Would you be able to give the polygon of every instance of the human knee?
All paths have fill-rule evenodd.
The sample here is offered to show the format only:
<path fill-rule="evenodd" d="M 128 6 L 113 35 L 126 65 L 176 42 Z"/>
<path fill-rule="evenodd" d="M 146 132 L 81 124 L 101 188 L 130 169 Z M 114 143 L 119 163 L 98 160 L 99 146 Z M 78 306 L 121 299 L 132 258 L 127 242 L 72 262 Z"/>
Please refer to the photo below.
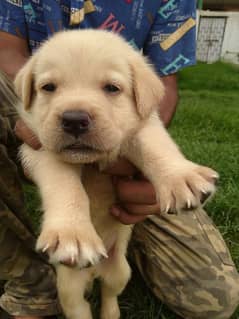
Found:
<path fill-rule="evenodd" d="M 229 319 L 232 315 L 236 309 L 239 303 L 239 278 L 237 273 L 238 272 L 234 271 L 229 273 L 225 273 L 224 276 L 217 278 L 217 281 L 208 282 L 200 287 L 194 287 L 193 292 L 191 290 L 191 294 L 184 294 L 184 300 L 178 309 L 176 305 L 174 310 L 180 314 L 183 318 L 192 319 Z"/>
<path fill-rule="evenodd" d="M 209 319 L 207 318 L 214 319 L 227 319 L 231 318 L 231 317 L 235 311 L 239 303 L 239 283 L 238 281 L 230 287 L 232 288 L 229 290 L 225 287 L 224 291 L 220 291 L 221 295 L 219 299 L 218 297 L 218 309 L 216 306 L 215 309 L 212 305 L 212 310 L 207 312 L 206 312 L 204 316 L 200 317 L 200 319 Z"/>
<path fill-rule="evenodd" d="M 185 316 L 185 314 L 184 313 L 184 318 L 191 319 L 227 319 L 231 318 L 231 317 L 236 309 L 238 303 L 233 302 L 226 305 L 217 307 L 217 309 L 213 309 L 206 311 L 200 311 L 201 306 L 199 305 L 198 304 L 199 311 L 194 311 L 196 312 L 189 315 L 191 316 Z"/>

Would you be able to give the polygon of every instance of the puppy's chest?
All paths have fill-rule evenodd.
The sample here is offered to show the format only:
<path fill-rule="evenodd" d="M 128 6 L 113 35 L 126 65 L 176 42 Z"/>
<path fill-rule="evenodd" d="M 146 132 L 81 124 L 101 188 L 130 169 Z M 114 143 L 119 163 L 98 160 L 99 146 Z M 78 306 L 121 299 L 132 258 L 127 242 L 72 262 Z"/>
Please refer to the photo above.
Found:
<path fill-rule="evenodd" d="M 114 218 L 110 215 L 109 210 L 112 205 L 115 201 L 115 195 L 113 187 L 110 176 L 100 173 L 97 169 L 90 165 L 86 165 L 83 169 L 82 177 L 82 181 L 90 202 L 90 210 L 92 221 L 97 231 L 103 240 L 111 231 L 116 232 L 120 225 L 120 223 Z"/>

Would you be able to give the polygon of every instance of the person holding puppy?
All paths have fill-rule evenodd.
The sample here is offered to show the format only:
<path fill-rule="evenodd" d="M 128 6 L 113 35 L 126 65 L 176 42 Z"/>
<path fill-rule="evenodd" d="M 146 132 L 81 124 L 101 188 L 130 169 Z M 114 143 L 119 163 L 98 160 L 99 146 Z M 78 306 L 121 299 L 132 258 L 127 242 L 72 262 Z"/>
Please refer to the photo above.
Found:
<path fill-rule="evenodd" d="M 119 203 L 110 208 L 110 213 L 123 223 L 134 224 L 147 219 L 135 227 L 131 250 L 134 260 L 146 282 L 157 296 L 171 307 L 176 313 L 185 318 L 229 318 L 239 301 L 239 277 L 226 246 L 217 230 L 203 210 L 177 216 L 160 216 L 159 208 L 152 185 L 144 179 L 130 179 L 126 177 L 139 174 L 130 163 L 123 160 L 107 171 L 113 178 L 113 184 L 117 192 Z M 147 3 L 143 0 L 106 2 L 102 0 L 88 1 L 42 1 L 2 0 L 0 6 L 0 68 L 12 79 L 34 50 L 48 37 L 54 33 L 65 28 L 94 28 L 105 29 L 121 34 L 137 49 L 143 49 L 143 53 L 149 57 L 165 84 L 166 94 L 160 106 L 160 116 L 167 127 L 174 114 L 178 100 L 176 74 L 179 69 L 194 64 L 195 42 L 195 3 L 175 0 L 163 1 L 159 4 Z M 7 79 L 2 78 L 0 93 L 1 152 L 0 195 L 1 204 L 0 217 L 0 280 L 6 280 L 5 291 L 0 300 L 0 306 L 13 316 L 23 318 L 37 318 L 59 313 L 53 271 L 43 258 L 34 253 L 34 248 L 29 243 L 34 243 L 34 237 L 30 227 L 25 219 L 20 183 L 13 160 L 12 145 L 17 143 L 12 134 L 15 117 L 12 107 L 16 102 L 16 98 Z M 40 148 L 40 143 L 23 123 L 18 122 L 16 128 L 19 137 L 34 148 Z"/>

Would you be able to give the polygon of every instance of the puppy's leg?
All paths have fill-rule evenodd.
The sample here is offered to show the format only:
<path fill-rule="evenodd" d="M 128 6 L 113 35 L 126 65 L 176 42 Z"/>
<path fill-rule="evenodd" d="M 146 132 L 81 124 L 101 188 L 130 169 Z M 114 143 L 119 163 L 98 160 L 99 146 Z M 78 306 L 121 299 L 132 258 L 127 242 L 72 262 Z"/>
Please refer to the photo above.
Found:
<path fill-rule="evenodd" d="M 77 171 L 75 164 L 74 166 L 60 161 L 51 153 L 43 150 L 35 151 L 25 145 L 22 148 L 22 157 L 24 166 L 29 170 L 35 182 L 39 186 L 43 202 L 44 212 L 42 230 L 37 243 L 37 249 L 48 252 L 52 263 L 64 262 L 73 265 L 77 264 L 80 268 L 90 264 L 96 264 L 103 256 L 107 255 L 102 241 L 96 232 L 91 222 L 89 208 L 89 200 L 81 183 L 80 176 L 80 165 Z"/>
<path fill-rule="evenodd" d="M 100 276 L 102 280 L 101 293 L 102 302 L 101 305 L 101 319 L 116 319 L 120 318 L 120 311 L 117 298 L 121 293 L 124 289 L 128 282 L 131 274 L 131 271 L 125 256 L 126 247 L 122 248 L 122 241 L 120 244 L 118 240 L 108 260 L 103 261 L 101 265 L 99 265 L 100 271 Z"/>
<path fill-rule="evenodd" d="M 90 271 L 87 269 L 80 270 L 75 268 L 71 268 L 60 265 L 56 267 L 57 271 L 57 282 L 58 294 L 63 311 L 67 319 L 92 319 L 90 304 L 86 301 L 84 297 L 87 285 L 92 281 L 92 277 Z"/>
<path fill-rule="evenodd" d="M 105 269 L 106 270 L 102 276 L 101 296 L 102 300 L 101 307 L 101 319 L 116 319 L 120 318 L 120 311 L 117 298 L 121 293 L 124 289 L 127 284 L 130 277 L 131 271 L 125 256 L 118 256 L 109 262 Z"/>
<path fill-rule="evenodd" d="M 128 142 L 123 145 L 122 152 L 124 156 L 134 163 L 153 184 L 161 207 L 161 212 L 176 212 L 182 209 L 189 210 L 195 208 L 204 202 L 215 190 L 215 182 L 218 178 L 218 174 L 210 168 L 204 167 L 191 162 L 184 157 L 163 126 L 156 114 L 153 114 L 142 129 Z"/>

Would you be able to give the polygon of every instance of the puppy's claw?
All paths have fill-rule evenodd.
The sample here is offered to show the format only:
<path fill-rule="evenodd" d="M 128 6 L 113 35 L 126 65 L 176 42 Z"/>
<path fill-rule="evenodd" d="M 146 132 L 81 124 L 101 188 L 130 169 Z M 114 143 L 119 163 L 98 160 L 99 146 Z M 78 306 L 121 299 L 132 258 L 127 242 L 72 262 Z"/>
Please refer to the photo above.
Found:
<path fill-rule="evenodd" d="M 73 266 L 76 262 L 76 259 L 74 255 L 72 255 L 71 258 L 71 263 Z"/>
<path fill-rule="evenodd" d="M 107 258 L 105 259 L 109 258 L 108 254 L 105 252 L 103 252 L 101 257 L 103 257 L 100 259 Z"/>
<path fill-rule="evenodd" d="M 202 192 L 202 194 L 200 200 L 201 204 L 202 204 L 210 197 L 212 193 L 210 192 Z"/>
<path fill-rule="evenodd" d="M 170 208 L 170 204 L 168 203 L 166 207 L 165 212 L 166 214 L 169 213 Z"/>
<path fill-rule="evenodd" d="M 216 174 L 212 175 L 212 178 L 214 182 L 214 185 L 217 185 L 219 180 L 219 174 Z"/>
<path fill-rule="evenodd" d="M 47 251 L 49 248 L 49 244 L 46 244 L 45 247 L 44 247 L 41 249 L 43 253 L 47 252 Z"/>
<path fill-rule="evenodd" d="M 81 269 L 86 269 L 91 267 L 92 266 L 93 266 L 91 262 L 89 262 L 84 265 L 79 268 Z"/>
<path fill-rule="evenodd" d="M 179 213 L 176 211 L 168 211 L 168 214 L 171 215 L 177 215 Z"/>
<path fill-rule="evenodd" d="M 187 201 L 186 206 L 182 209 L 185 211 L 191 211 L 195 209 L 196 209 L 197 206 L 192 204 L 190 201 Z"/>
<path fill-rule="evenodd" d="M 164 210 L 162 210 L 163 215 L 164 214 L 174 214 L 174 212 L 169 209 L 171 209 L 170 205 L 171 206 L 169 202 Z"/>

